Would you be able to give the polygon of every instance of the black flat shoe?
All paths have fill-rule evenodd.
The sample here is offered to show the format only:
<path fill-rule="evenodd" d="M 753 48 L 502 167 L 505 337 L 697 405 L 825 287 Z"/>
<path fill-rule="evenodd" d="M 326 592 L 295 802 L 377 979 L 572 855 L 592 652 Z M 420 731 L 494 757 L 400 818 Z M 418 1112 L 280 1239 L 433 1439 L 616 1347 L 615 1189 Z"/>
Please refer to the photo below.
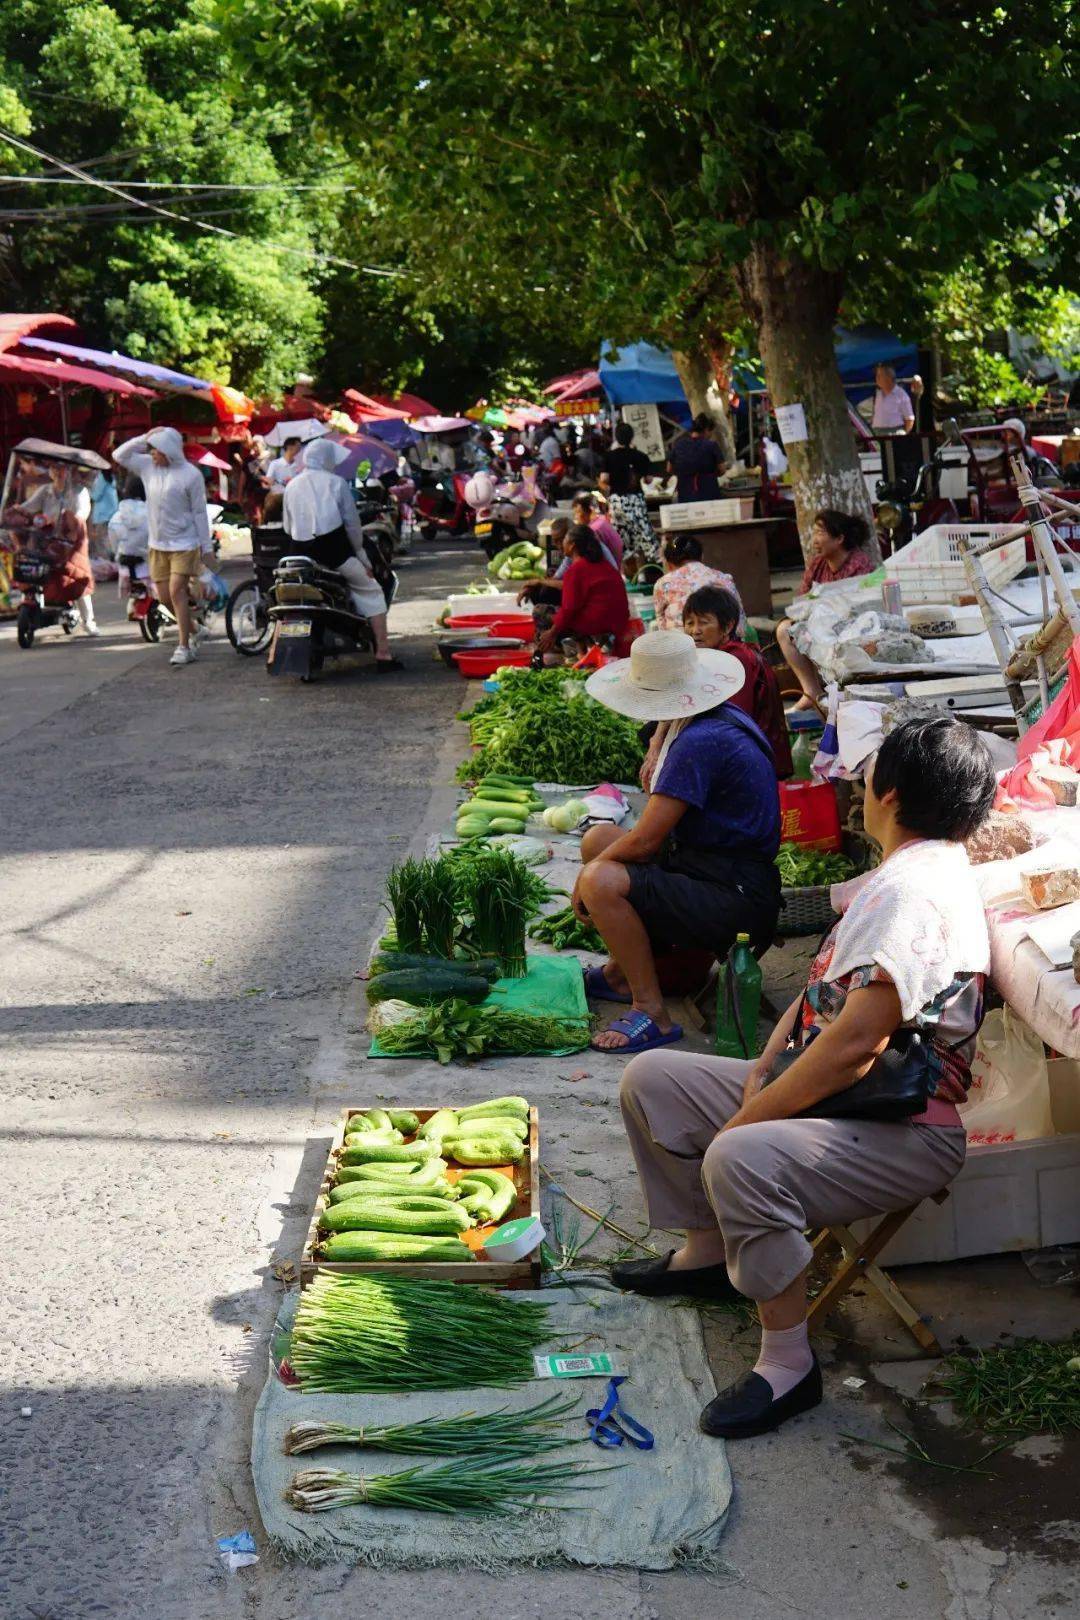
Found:
<path fill-rule="evenodd" d="M 730 1280 L 724 1264 L 686 1270 L 670 1271 L 670 1260 L 675 1251 L 671 1250 L 661 1258 L 616 1263 L 611 1269 L 611 1279 L 619 1288 L 652 1297 L 684 1296 L 714 1301 L 741 1297 Z"/>
<path fill-rule="evenodd" d="M 376 669 L 379 674 L 384 674 L 403 670 L 405 666 L 401 661 L 396 658 L 382 659 L 376 660 Z"/>
<path fill-rule="evenodd" d="M 730 1439 L 746 1438 L 772 1432 L 788 1419 L 812 1409 L 822 1402 L 823 1394 L 820 1366 L 815 1355 L 811 1370 L 785 1395 L 775 1398 L 767 1380 L 755 1372 L 748 1372 L 740 1382 L 719 1393 L 702 1412 L 698 1425 L 708 1435 Z"/>

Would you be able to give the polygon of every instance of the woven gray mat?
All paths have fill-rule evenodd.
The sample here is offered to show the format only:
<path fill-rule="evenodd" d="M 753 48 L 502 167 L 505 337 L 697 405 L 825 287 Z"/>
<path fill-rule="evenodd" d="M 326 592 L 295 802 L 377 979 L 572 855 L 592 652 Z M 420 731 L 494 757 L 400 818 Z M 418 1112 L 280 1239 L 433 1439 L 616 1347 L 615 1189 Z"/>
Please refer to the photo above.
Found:
<path fill-rule="evenodd" d="M 602 1404 L 607 1380 L 537 1381 L 510 1391 L 493 1389 L 380 1396 L 306 1395 L 284 1386 L 272 1369 L 255 1411 L 251 1467 L 266 1534 L 285 1555 L 311 1562 L 339 1560 L 385 1567 L 458 1566 L 493 1570 L 507 1564 L 567 1564 L 664 1570 L 680 1565 L 719 1569 L 718 1549 L 733 1489 L 724 1444 L 697 1429 L 700 1410 L 715 1392 L 696 1312 L 586 1284 L 508 1296 L 550 1304 L 559 1330 L 552 1349 L 589 1338 L 585 1349 L 607 1348 L 625 1360 L 631 1375 L 620 1391 L 628 1412 L 655 1435 L 655 1450 L 602 1450 L 586 1442 L 564 1454 L 584 1461 L 620 1465 L 572 1507 L 528 1509 L 512 1518 L 483 1519 L 362 1506 L 305 1514 L 286 1506 L 283 1493 L 295 1472 L 314 1466 L 368 1473 L 392 1472 L 424 1460 L 334 1446 L 290 1458 L 281 1451 L 284 1432 L 300 1417 L 372 1426 L 423 1418 L 528 1406 L 558 1390 L 580 1393 L 582 1410 Z M 288 1331 L 297 1296 L 287 1297 L 278 1328 Z"/>

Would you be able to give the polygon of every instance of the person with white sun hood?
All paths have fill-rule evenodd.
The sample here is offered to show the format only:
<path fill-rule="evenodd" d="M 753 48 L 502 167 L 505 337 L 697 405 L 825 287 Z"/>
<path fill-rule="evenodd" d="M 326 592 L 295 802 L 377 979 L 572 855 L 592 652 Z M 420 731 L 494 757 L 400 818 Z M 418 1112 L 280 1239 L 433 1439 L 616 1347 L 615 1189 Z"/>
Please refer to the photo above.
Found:
<path fill-rule="evenodd" d="M 303 469 L 284 486 L 283 526 L 296 552 L 340 573 L 347 581 L 357 611 L 369 620 L 374 637 L 377 667 L 380 673 L 401 669 L 401 663 L 391 653 L 388 640 L 386 600 L 381 586 L 377 583 L 364 550 L 362 526 L 349 483 L 335 470 L 349 452 L 325 437 L 309 443 L 303 453 Z"/>
<path fill-rule="evenodd" d="M 179 643 L 169 662 L 178 667 L 193 662 L 191 581 L 199 577 L 213 553 L 204 479 L 200 469 L 185 459 L 183 438 L 177 429 L 163 425 L 118 447 L 113 451 L 113 461 L 141 479 L 145 490 L 149 539 L 148 559 L 150 576 L 160 598 L 177 620 Z"/>

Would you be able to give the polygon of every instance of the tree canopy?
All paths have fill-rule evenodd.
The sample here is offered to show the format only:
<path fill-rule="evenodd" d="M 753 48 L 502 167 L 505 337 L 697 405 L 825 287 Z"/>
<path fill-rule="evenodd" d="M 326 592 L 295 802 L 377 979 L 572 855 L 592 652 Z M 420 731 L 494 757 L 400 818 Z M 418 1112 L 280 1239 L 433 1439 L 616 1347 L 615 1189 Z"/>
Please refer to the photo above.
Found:
<path fill-rule="evenodd" d="M 129 179 L 263 190 L 138 190 L 135 196 L 237 233 L 234 238 L 171 222 L 93 186 L 76 184 L 3 185 L 3 172 L 58 177 L 51 165 L 0 141 L 0 214 L 4 229 L 3 265 L 13 307 L 56 309 L 74 315 L 93 340 L 257 391 L 279 387 L 318 357 L 322 335 L 321 272 L 309 253 L 335 226 L 343 203 L 341 154 L 324 143 L 327 185 L 313 192 L 294 188 L 313 179 L 306 157 L 308 120 L 283 96 L 255 107 L 231 82 L 231 62 L 208 0 L 83 0 L 14 0 L 0 11 L 0 125 L 43 150 L 122 188 Z"/>
<path fill-rule="evenodd" d="M 773 398 L 805 403 L 811 439 L 791 456 L 804 502 L 857 505 L 865 501 L 831 353 L 831 327 L 846 296 L 875 302 L 878 319 L 890 320 L 890 290 L 898 307 L 920 306 L 917 287 L 1036 227 L 1044 237 L 1047 276 L 1072 256 L 1076 241 L 1073 195 L 1078 130 L 1074 0 L 1057 8 L 1053 29 L 1031 9 L 868 0 L 855 10 L 828 0 L 746 0 L 702 6 L 695 0 L 637 0 L 616 9 L 570 0 L 524 10 L 493 0 L 365 0 L 218 0 L 218 14 L 269 96 L 287 82 L 363 166 L 371 208 L 364 230 L 377 250 L 407 238 L 411 262 L 430 291 L 456 290 L 462 302 L 504 277 L 521 297 L 543 297 L 553 318 L 570 309 L 613 338 L 728 329 L 748 319 L 756 332 Z"/>

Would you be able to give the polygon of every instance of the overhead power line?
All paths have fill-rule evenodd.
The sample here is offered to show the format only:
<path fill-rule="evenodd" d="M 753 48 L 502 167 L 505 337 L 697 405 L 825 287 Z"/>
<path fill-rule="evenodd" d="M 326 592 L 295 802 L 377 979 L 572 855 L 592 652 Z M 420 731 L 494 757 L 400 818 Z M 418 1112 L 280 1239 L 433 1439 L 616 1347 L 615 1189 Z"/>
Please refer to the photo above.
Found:
<path fill-rule="evenodd" d="M 352 184 L 336 182 L 301 182 L 283 181 L 257 183 L 162 182 L 124 179 L 123 186 L 129 190 L 173 190 L 217 192 L 250 192 L 317 191 L 332 189 L 336 191 L 362 191 L 363 187 Z M 0 188 L 19 183 L 39 185 L 82 186 L 93 183 L 100 183 L 98 176 L 84 179 L 63 175 L 1 175 Z"/>
<path fill-rule="evenodd" d="M 75 177 L 84 183 L 106 191 L 136 208 L 148 211 L 166 219 L 193 227 L 208 233 L 236 240 L 254 241 L 292 257 L 343 267 L 374 276 L 395 278 L 403 276 L 406 272 L 362 265 L 311 249 L 300 249 L 261 238 L 254 238 L 193 216 L 185 215 L 135 195 L 112 183 L 90 174 L 79 167 L 57 158 L 0 126 L 0 138 L 12 146 Z"/>

